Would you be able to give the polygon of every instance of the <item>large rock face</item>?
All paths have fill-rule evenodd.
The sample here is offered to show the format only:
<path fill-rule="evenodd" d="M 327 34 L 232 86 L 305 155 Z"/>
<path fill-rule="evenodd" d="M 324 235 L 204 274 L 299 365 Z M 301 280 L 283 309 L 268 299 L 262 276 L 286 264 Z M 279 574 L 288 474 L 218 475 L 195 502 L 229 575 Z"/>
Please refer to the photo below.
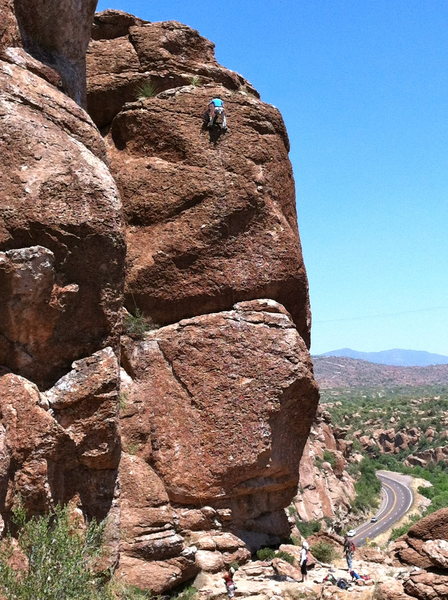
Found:
<path fill-rule="evenodd" d="M 112 509 L 115 496 L 119 451 L 117 407 L 118 397 L 118 361 L 111 348 L 107 348 L 73 364 L 73 369 L 45 393 L 40 393 L 37 387 L 22 377 L 9 373 L 0 376 L 0 424 L 2 515 L 7 520 L 12 509 L 19 499 L 30 513 L 37 513 L 51 509 L 58 503 L 73 501 L 90 517 L 105 518 Z"/>
<path fill-rule="evenodd" d="M 4 168 L 0 184 L 0 253 L 0 294 L 2 309 L 0 316 L 0 363 L 44 386 L 52 383 L 69 368 L 73 360 L 89 354 L 109 344 L 117 347 L 120 308 L 122 299 L 124 249 L 120 199 L 114 182 L 104 162 L 105 152 L 102 140 L 88 117 L 74 102 L 37 74 L 30 72 L 22 56 L 10 51 L 0 63 L 0 151 Z"/>
<path fill-rule="evenodd" d="M 230 90 L 245 90 L 258 97 L 256 90 L 236 72 L 228 70 L 217 63 L 214 54 L 214 44 L 200 36 L 198 32 L 184 25 L 173 21 L 154 23 L 149 23 L 121 11 L 109 10 L 95 15 L 92 33 L 93 40 L 90 45 L 87 56 L 88 76 L 88 110 L 99 127 L 103 127 L 108 125 L 126 102 L 134 101 L 142 84 L 150 81 L 156 91 L 187 85 L 193 80 L 203 84 L 215 82 L 223 85 Z"/>
<path fill-rule="evenodd" d="M 428 543 L 435 540 L 448 541 L 448 507 L 431 514 L 419 521 L 411 527 L 407 535 L 402 538 L 396 543 L 395 552 L 397 559 L 402 563 L 415 565 L 422 568 L 441 567 L 448 569 L 448 560 L 444 565 L 444 559 L 439 557 L 436 547 Z"/>
<path fill-rule="evenodd" d="M 129 583 L 161 593 L 202 571 L 216 572 L 235 560 L 244 562 L 258 546 L 279 541 L 290 533 L 284 510 L 296 492 L 300 457 L 315 413 L 318 395 L 309 355 L 309 311 L 306 280 L 297 228 L 287 134 L 278 110 L 259 101 L 257 92 L 241 76 L 217 64 L 211 43 L 181 23 L 148 23 L 114 10 L 96 16 L 89 54 L 89 106 L 105 140 L 81 107 L 84 93 L 84 52 L 93 1 L 37 2 L 0 0 L 4 25 L 0 32 L 0 154 L 3 167 L 0 192 L 0 513 L 7 522 L 20 495 L 29 513 L 48 511 L 58 502 L 69 502 L 88 517 L 108 518 L 109 561 Z M 219 93 L 225 98 L 231 130 L 224 136 L 215 136 L 202 127 L 202 115 L 210 97 Z M 135 101 L 135 85 L 149 80 L 159 85 L 159 95 Z M 151 332 L 122 335 L 122 318 L 151 326 Z M 129 261 L 124 269 L 125 235 Z"/>
<path fill-rule="evenodd" d="M 48 511 L 59 502 L 70 502 L 88 517 L 109 518 L 111 543 L 118 530 L 117 482 L 120 448 L 118 425 L 119 365 L 118 356 L 124 271 L 124 229 L 118 190 L 106 164 L 105 144 L 90 118 L 60 87 L 81 103 L 85 88 L 85 48 L 89 39 L 90 22 L 95 2 L 63 0 L 59 3 L 14 1 L 3 1 L 0 46 L 0 153 L 2 168 L 0 187 L 0 439 L 1 452 L 0 513 L 6 522 L 20 497 L 29 513 Z M 118 543 L 109 549 L 117 557 Z"/>
<path fill-rule="evenodd" d="M 4 48 L 11 46 L 16 46 L 19 42 L 20 37 L 18 30 L 17 21 L 14 12 L 13 0 L 0 0 L 0 13 L 2 16 L 2 23 L 0 26 L 0 55 Z"/>
<path fill-rule="evenodd" d="M 127 502 L 122 507 L 122 519 L 128 524 L 124 537 L 122 572 L 137 586 L 150 579 L 167 583 L 162 574 L 168 574 L 174 558 L 183 552 L 185 567 L 175 579 L 179 582 L 193 569 L 218 570 L 233 560 L 249 557 L 245 544 L 252 549 L 287 538 L 289 527 L 283 509 L 296 490 L 299 460 L 317 402 L 317 391 L 313 382 L 307 349 L 285 309 L 273 301 L 253 301 L 236 304 L 234 310 L 191 318 L 145 335 L 142 341 L 124 340 L 123 363 L 134 381 L 127 380 L 122 418 L 123 447 L 135 455 L 124 463 L 132 465 L 132 481 L 124 472 L 121 486 Z M 135 477 L 141 478 L 142 485 L 136 486 Z M 197 547 L 196 558 L 190 547 Z M 166 527 L 160 532 L 160 520 Z M 186 560 L 193 553 L 194 562 Z M 142 496 L 143 485 L 149 488 Z M 148 557 L 157 562 L 147 564 Z"/>
<path fill-rule="evenodd" d="M 236 301 L 270 297 L 283 304 L 291 314 L 302 337 L 309 343 L 309 315 L 306 278 L 297 229 L 294 196 L 294 184 L 288 156 L 289 143 L 282 119 L 277 109 L 260 101 L 246 82 L 235 74 L 227 80 L 228 71 L 217 65 L 212 52 L 212 45 L 192 30 L 178 24 L 161 23 L 126 26 L 113 40 L 107 27 L 101 40 L 101 20 L 89 52 L 89 102 L 95 102 L 98 85 L 107 86 L 107 90 L 119 92 L 121 78 L 131 73 L 141 75 L 138 64 L 150 68 L 146 78 L 156 70 L 158 86 L 164 88 L 189 82 L 185 74 L 200 74 L 202 85 L 178 87 L 143 100 L 125 105 L 112 122 L 108 142 L 112 169 L 122 194 L 128 224 L 127 306 L 132 313 L 137 306 L 157 324 L 165 324 L 199 314 L 229 309 Z M 203 113 L 210 99 L 219 93 L 225 99 L 231 131 L 217 140 L 203 127 Z M 104 79 L 102 55 L 114 56 L 114 74 Z M 108 120 L 124 100 L 135 99 L 135 85 L 134 98 L 124 95 Z M 123 45 L 129 49 L 129 54 L 122 51 Z M 96 116 L 98 124 L 105 124 Z M 189 52 L 182 51 L 186 44 Z"/>

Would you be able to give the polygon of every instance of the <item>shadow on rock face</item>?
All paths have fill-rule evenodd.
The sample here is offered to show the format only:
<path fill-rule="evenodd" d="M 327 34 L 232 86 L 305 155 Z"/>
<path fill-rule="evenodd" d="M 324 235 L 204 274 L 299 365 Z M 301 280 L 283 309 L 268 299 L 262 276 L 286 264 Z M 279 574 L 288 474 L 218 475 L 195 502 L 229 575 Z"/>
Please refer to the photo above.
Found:
<path fill-rule="evenodd" d="M 209 135 L 209 139 L 210 143 L 216 145 L 220 140 L 227 132 L 227 130 L 222 129 L 220 126 L 216 125 L 212 126 L 214 127 L 209 128 L 206 122 L 204 121 L 202 128 L 203 131 L 207 131 Z"/>
<path fill-rule="evenodd" d="M 201 130 L 202 132 L 207 131 L 209 135 L 209 140 L 212 144 L 216 145 L 222 136 L 227 133 L 227 129 L 222 129 L 218 124 L 214 124 L 213 127 L 209 127 L 209 114 L 208 110 L 203 113 L 203 120 Z"/>

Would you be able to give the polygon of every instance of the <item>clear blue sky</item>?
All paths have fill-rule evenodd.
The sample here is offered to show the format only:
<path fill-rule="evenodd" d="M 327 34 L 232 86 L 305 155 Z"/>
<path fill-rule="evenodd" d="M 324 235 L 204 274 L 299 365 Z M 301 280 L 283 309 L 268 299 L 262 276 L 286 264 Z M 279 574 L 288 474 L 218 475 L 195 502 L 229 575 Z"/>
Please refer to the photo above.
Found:
<path fill-rule="evenodd" d="M 98 9 L 119 8 L 151 21 L 176 19 L 189 25 L 216 43 L 216 54 L 220 63 L 241 73 L 255 85 L 265 101 L 280 107 L 288 127 L 296 182 L 299 225 L 310 284 L 313 319 L 313 354 L 346 346 L 367 352 L 398 347 L 448 354 L 448 34 L 448 0 L 229 0 L 225 2 L 162 0 L 100 0 Z"/>

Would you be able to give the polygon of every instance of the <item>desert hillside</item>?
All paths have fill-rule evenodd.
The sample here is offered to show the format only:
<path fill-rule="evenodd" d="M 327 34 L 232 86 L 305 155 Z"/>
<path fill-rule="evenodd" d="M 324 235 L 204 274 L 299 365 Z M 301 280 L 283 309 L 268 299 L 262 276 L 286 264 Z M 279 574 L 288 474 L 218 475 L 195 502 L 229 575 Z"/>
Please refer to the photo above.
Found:
<path fill-rule="evenodd" d="M 315 375 L 321 389 L 340 388 L 381 387 L 387 388 L 405 386 L 417 386 L 448 385 L 448 365 L 436 365 L 424 367 L 402 367 L 372 363 L 362 360 L 342 357 L 326 356 L 314 356 L 313 360 Z"/>

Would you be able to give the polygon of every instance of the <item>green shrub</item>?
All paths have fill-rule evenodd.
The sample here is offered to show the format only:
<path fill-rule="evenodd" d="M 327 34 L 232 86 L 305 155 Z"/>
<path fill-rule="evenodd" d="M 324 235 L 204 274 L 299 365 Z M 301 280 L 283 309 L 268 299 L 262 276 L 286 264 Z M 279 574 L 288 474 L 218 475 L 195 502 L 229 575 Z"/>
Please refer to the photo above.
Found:
<path fill-rule="evenodd" d="M 17 539 L 19 547 L 28 559 L 28 568 L 23 571 L 15 571 L 8 565 L 8 559 L 13 553 L 13 542 L 11 537 L 6 539 L 0 555 L 0 592 L 8 600 L 107 600 L 108 594 L 101 580 L 92 570 L 93 562 L 100 552 L 103 526 L 91 521 L 84 533 L 75 530 L 67 509 L 58 506 L 52 514 L 33 517 L 27 521 L 25 512 L 21 508 L 15 511 L 13 520 L 17 529 Z"/>
<path fill-rule="evenodd" d="M 311 547 L 311 553 L 318 561 L 326 563 L 330 563 L 340 557 L 334 546 L 324 541 L 319 541 Z"/>
<path fill-rule="evenodd" d="M 295 559 L 294 560 L 294 556 L 285 551 L 280 551 L 280 550 L 275 554 L 275 558 L 278 558 L 283 560 L 289 563 L 289 564 L 293 564 Z"/>
<path fill-rule="evenodd" d="M 376 476 L 376 464 L 370 459 L 365 457 L 360 464 L 360 478 L 355 484 L 356 497 L 352 507 L 355 512 L 366 510 L 377 507 L 379 502 L 379 496 L 381 488 L 381 484 L 379 480 Z"/>
<path fill-rule="evenodd" d="M 138 100 L 142 99 L 149 98 L 156 96 L 158 92 L 157 86 L 153 81 L 148 80 L 139 86 L 136 91 L 136 99 Z"/>
<path fill-rule="evenodd" d="M 257 558 L 262 561 L 272 560 L 275 556 L 275 551 L 270 548 L 266 547 L 258 550 L 256 554 Z"/>
<path fill-rule="evenodd" d="M 120 410 L 125 410 L 128 404 L 128 393 L 126 392 L 120 392 L 118 396 L 119 406 Z"/>
<path fill-rule="evenodd" d="M 190 77 L 190 84 L 194 86 L 195 87 L 197 87 L 201 85 L 202 81 L 201 77 L 197 75 L 194 75 Z"/>
<path fill-rule="evenodd" d="M 296 526 L 302 536 L 306 538 L 314 534 L 319 532 L 321 529 L 321 522 L 316 520 L 312 521 L 302 521 L 296 520 Z"/>
<path fill-rule="evenodd" d="M 194 586 L 189 586 L 185 588 L 180 592 L 173 597 L 177 600 L 194 600 L 197 596 L 197 590 Z"/>
<path fill-rule="evenodd" d="M 161 597 L 154 597 L 152 593 L 148 591 L 143 590 L 135 586 L 125 584 L 122 582 L 113 581 L 110 586 L 110 600 L 154 600 Z"/>
<path fill-rule="evenodd" d="M 336 455 L 332 452 L 326 449 L 324 452 L 323 457 L 323 462 L 328 462 L 331 466 L 333 470 L 336 465 L 337 461 L 337 459 Z"/>
<path fill-rule="evenodd" d="M 408 521 L 401 526 L 393 529 L 390 535 L 389 540 L 393 541 L 407 533 L 411 526 L 421 518 L 421 515 L 412 515 L 408 520 Z"/>
<path fill-rule="evenodd" d="M 135 339 L 141 339 L 149 328 L 148 322 L 146 318 L 141 311 L 137 307 L 135 315 L 128 313 L 125 318 L 123 327 L 124 333 Z"/>

